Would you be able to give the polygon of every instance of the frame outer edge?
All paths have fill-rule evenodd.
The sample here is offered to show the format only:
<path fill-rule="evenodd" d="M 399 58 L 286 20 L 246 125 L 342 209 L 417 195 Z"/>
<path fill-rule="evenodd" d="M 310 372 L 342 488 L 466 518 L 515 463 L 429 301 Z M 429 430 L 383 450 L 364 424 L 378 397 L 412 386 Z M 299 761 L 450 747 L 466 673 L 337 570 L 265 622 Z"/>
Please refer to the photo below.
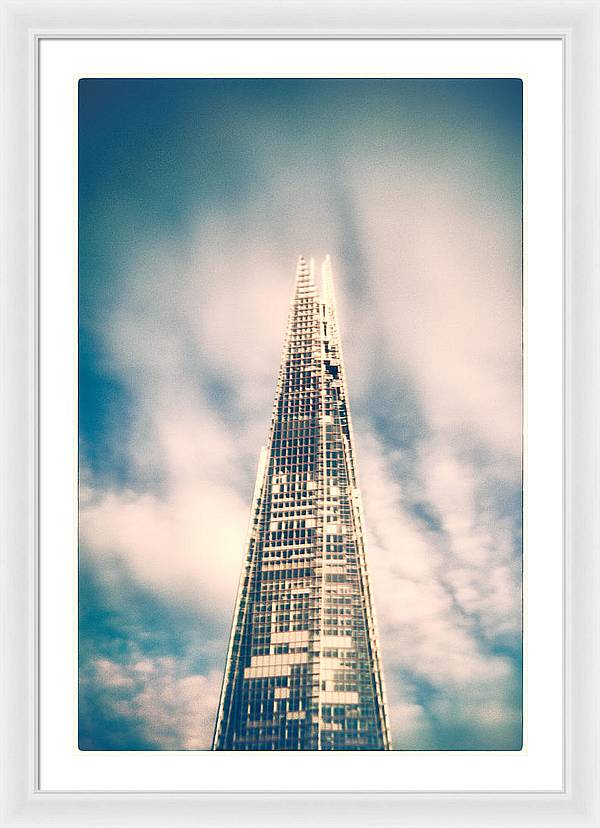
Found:
<path fill-rule="evenodd" d="M 569 50 L 567 68 L 572 74 L 567 90 L 566 124 L 565 241 L 566 245 L 565 338 L 566 349 L 565 452 L 566 520 L 566 715 L 566 728 L 569 788 L 574 800 L 595 826 L 600 825 L 600 713 L 599 696 L 600 674 L 600 211 L 600 117 L 597 102 L 600 98 L 600 4 L 593 3 L 575 24 Z"/>
<path fill-rule="evenodd" d="M 358 0 L 210 0 L 192 3 L 182 0 L 90 0 L 84 3 L 73 0 L 0 0 L 1 4 L 38 33 L 50 37 L 142 36 L 149 37 L 209 35 L 215 37 L 288 36 L 334 37 L 395 36 L 406 35 L 414 37 L 495 36 L 527 37 L 531 35 L 562 36 L 577 18 L 584 17 L 599 0 L 497 0 Z"/>
<path fill-rule="evenodd" d="M 33 756 L 35 693 L 33 561 L 35 546 L 36 367 L 36 306 L 33 217 L 35 213 L 32 46 L 34 29 L 52 36 L 96 33 L 105 26 L 150 35 L 155 27 L 167 34 L 174 22 L 190 33 L 201 22 L 206 30 L 252 34 L 266 29 L 264 12 L 253 27 L 246 9 L 259 8 L 259 3 L 222 3 L 220 16 L 216 4 L 131 3 L 129 15 L 118 3 L 10 2 L 0 2 L 1 87 L 0 134 L 3 152 L 0 186 L 3 240 L 0 252 L 2 270 L 0 316 L 0 401 L 2 481 L 0 491 L 1 627 L 4 680 L 0 682 L 2 753 L 0 826 L 137 825 L 151 826 L 196 824 L 201 814 L 203 825 L 305 824 L 307 819 L 351 825 L 522 826 L 600 826 L 599 756 L 600 744 L 599 688 L 600 503 L 600 338 L 598 321 L 600 317 L 600 114 L 600 4 L 595 0 L 585 2 L 491 3 L 374 3 L 367 21 L 355 1 L 337 9 L 331 3 L 312 25 L 293 2 L 291 15 L 279 4 L 277 32 L 295 30 L 300 17 L 302 30 L 342 34 L 341 19 L 355 20 L 346 30 L 375 34 L 402 26 L 406 35 L 423 33 L 435 36 L 493 31 L 506 36 L 553 32 L 567 35 L 569 83 L 567 87 L 566 135 L 566 403 L 565 407 L 567 596 L 567 714 L 568 798 L 540 795 L 415 797 L 310 796 L 306 797 L 128 796 L 34 794 Z M 275 11 L 275 4 L 262 2 L 259 9 Z"/>
<path fill-rule="evenodd" d="M 36 425 L 36 337 L 34 252 L 35 248 L 34 207 L 33 137 L 30 52 L 28 36 L 15 9 L 5 2 L 0 5 L 0 146 L 1 150 L 0 199 L 0 224 L 2 232 L 0 251 L 0 460 L 2 473 L 0 479 L 0 636 L 2 659 L 0 690 L 0 722 L 2 761 L 0 775 L 0 824 L 4 825 L 25 808 L 33 770 L 34 734 L 31 728 L 34 717 L 34 627 L 31 623 L 34 604 L 33 585 L 35 539 L 36 473 L 35 461 Z"/>

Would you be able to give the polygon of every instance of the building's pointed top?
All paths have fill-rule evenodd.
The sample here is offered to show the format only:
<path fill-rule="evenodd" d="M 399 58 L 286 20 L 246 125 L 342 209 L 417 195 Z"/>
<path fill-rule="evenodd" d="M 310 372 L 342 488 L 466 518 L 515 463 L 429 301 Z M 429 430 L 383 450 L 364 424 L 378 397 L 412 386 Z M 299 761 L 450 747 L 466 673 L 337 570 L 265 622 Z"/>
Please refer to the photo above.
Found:
<path fill-rule="evenodd" d="M 326 304 L 333 306 L 335 303 L 332 274 L 331 259 L 329 254 L 327 254 L 323 262 L 321 271 L 322 275 L 322 282 L 323 298 Z"/>
<path fill-rule="evenodd" d="M 299 256 L 296 275 L 296 294 L 300 288 L 300 290 L 305 290 L 306 288 L 314 285 L 313 269 L 312 262 L 309 266 L 304 256 Z"/>

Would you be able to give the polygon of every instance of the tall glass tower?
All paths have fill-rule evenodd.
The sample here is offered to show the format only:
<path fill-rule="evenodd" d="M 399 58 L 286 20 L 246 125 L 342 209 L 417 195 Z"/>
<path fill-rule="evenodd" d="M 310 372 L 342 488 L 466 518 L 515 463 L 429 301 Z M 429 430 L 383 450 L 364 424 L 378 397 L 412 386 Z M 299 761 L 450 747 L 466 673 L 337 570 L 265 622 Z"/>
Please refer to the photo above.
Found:
<path fill-rule="evenodd" d="M 219 750 L 385 750 L 391 747 L 370 587 L 365 556 L 362 513 L 353 448 L 353 437 L 336 314 L 329 256 L 322 265 L 322 294 L 316 289 L 312 264 L 299 258 L 294 294 L 290 309 L 267 448 L 261 452 L 247 542 L 247 551 L 239 586 L 212 748 Z"/>

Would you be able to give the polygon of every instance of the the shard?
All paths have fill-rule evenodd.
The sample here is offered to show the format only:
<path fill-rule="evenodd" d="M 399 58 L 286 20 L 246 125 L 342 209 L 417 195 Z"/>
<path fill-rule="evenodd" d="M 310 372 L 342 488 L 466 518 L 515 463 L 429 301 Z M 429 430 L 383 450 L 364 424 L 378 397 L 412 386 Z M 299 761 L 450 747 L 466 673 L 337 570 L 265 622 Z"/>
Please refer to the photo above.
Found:
<path fill-rule="evenodd" d="M 315 284 L 313 264 L 299 260 L 278 379 L 268 444 L 261 453 L 248 534 L 245 559 L 239 586 L 213 742 L 213 750 L 385 750 L 391 748 L 371 591 L 365 557 L 363 516 L 358 486 L 349 405 L 334 301 L 330 257 L 322 264 L 322 291 Z"/>

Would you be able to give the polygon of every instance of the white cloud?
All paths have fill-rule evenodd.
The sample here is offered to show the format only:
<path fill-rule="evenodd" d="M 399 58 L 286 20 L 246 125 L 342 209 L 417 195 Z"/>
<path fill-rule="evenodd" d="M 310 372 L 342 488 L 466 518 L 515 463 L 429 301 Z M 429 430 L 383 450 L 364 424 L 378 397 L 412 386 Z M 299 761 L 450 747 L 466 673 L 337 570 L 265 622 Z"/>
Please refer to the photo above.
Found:
<path fill-rule="evenodd" d="M 432 531 L 411 509 L 410 499 L 396 480 L 383 449 L 372 435 L 361 441 L 360 454 L 371 572 L 385 668 L 392 699 L 402 693 L 401 683 L 424 684 L 434 693 L 425 710 L 413 699 L 392 705 L 392 725 L 395 747 L 415 746 L 415 731 L 425 740 L 426 714 L 446 709 L 451 721 L 461 722 L 467 730 L 478 730 L 479 709 L 496 705 L 497 732 L 512 731 L 517 712 L 512 692 L 514 682 L 513 665 L 509 659 L 495 654 L 491 645 L 506 631 L 518 636 L 520 629 L 520 585 L 518 575 L 518 550 L 510 548 L 501 526 L 497 530 L 491 517 L 476 510 L 477 475 L 474 468 L 452 456 L 447 456 L 441 446 L 421 457 L 422 494 L 440 519 L 444 532 Z M 482 631 L 490 640 L 482 640 Z"/>
<path fill-rule="evenodd" d="M 203 484 L 175 488 L 164 499 L 152 494 L 113 491 L 105 492 L 81 508 L 80 525 L 81 542 L 98 562 L 105 560 L 108 565 L 113 557 L 124 562 L 132 575 L 140 584 L 164 596 L 207 606 L 220 618 L 227 617 L 233 607 L 237 581 L 243 558 L 243 541 L 248 518 L 247 504 L 231 490 Z"/>
<path fill-rule="evenodd" d="M 371 300 L 376 317 L 373 326 L 382 335 L 393 366 L 409 370 L 416 381 L 431 426 L 441 430 L 473 428 L 484 443 L 519 458 L 521 447 L 520 325 L 521 321 L 520 260 L 515 254 L 517 228 L 501 202 L 492 204 L 466 200 L 447 170 L 437 168 L 434 176 L 425 168 L 411 168 L 405 162 L 395 177 L 393 165 L 385 167 L 385 181 L 376 167 L 369 170 L 369 180 L 355 170 L 349 179 L 357 194 L 355 202 L 359 225 L 363 231 L 362 246 L 370 266 Z"/>
<path fill-rule="evenodd" d="M 101 691 L 110 699 L 109 706 L 110 713 L 138 723 L 139 733 L 151 744 L 162 750 L 187 750 L 210 749 L 221 683 L 221 671 L 213 670 L 208 675 L 194 674 L 187 663 L 170 657 L 148 658 L 135 656 L 125 664 L 103 659 L 96 660 L 89 666 L 97 685 L 96 692 Z M 111 699 L 111 692 L 115 690 L 119 691 Z"/>

